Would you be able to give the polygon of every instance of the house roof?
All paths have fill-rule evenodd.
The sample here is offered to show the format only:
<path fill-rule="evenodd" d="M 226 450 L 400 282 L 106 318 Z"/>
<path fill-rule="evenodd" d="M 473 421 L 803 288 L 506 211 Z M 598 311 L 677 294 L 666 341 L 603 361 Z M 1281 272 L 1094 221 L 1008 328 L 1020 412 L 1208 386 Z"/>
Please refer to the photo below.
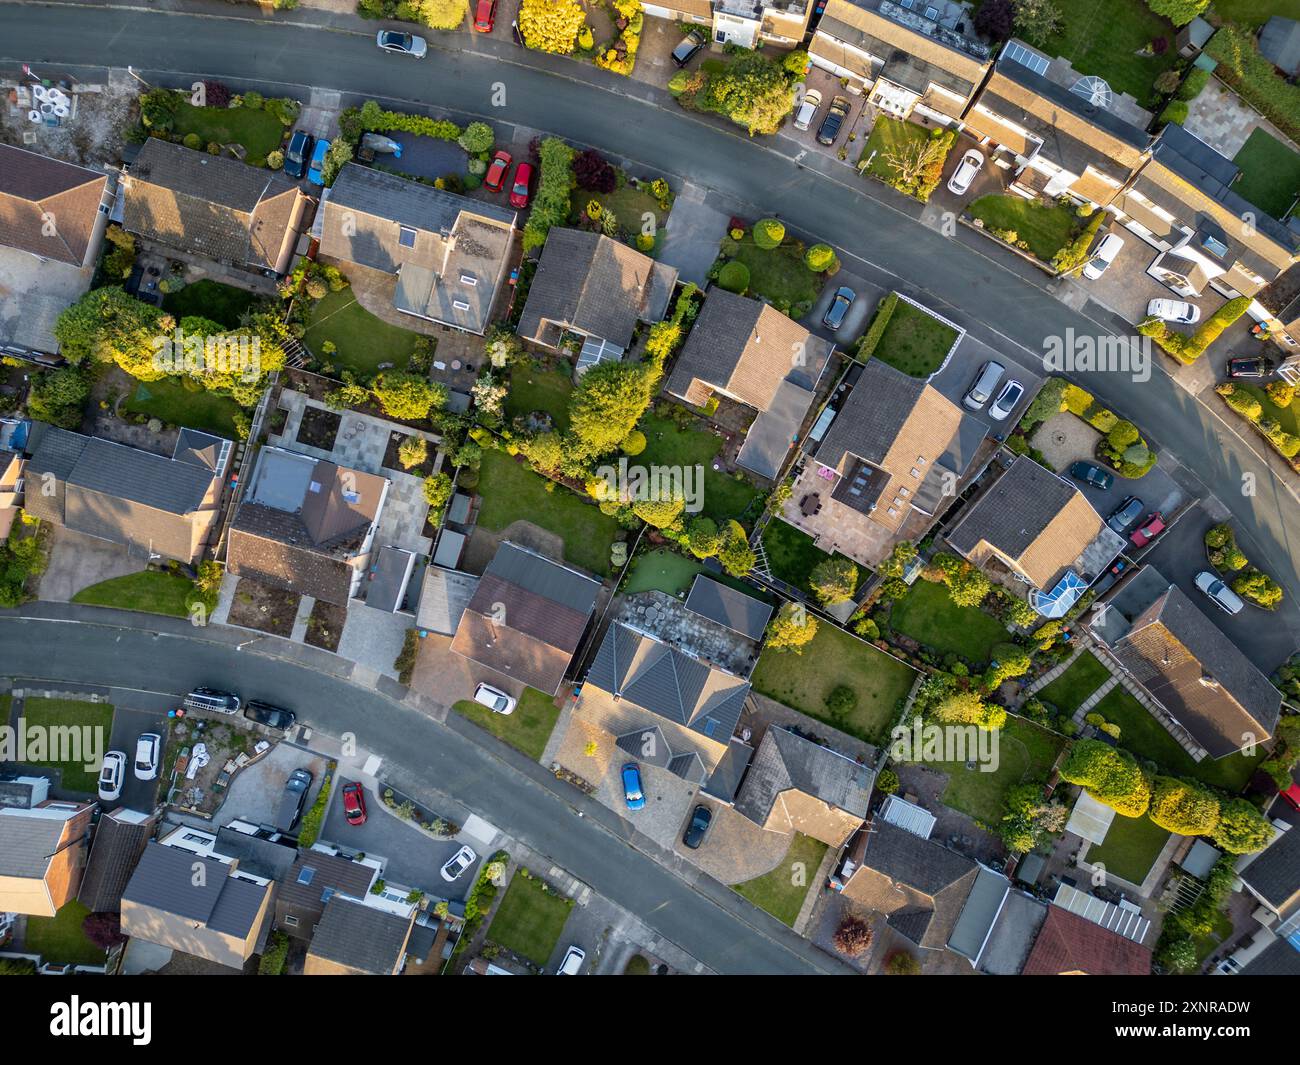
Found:
<path fill-rule="evenodd" d="M 370 607 L 392 613 L 396 612 L 404 600 L 415 558 L 413 552 L 390 545 L 385 545 L 378 551 L 378 559 L 368 575 L 368 583 L 365 593 L 365 603 Z"/>
<path fill-rule="evenodd" d="M 300 853 L 279 884 L 276 901 L 277 927 L 299 928 L 305 936 L 319 920 L 328 900 L 337 894 L 358 898 L 364 897 L 376 875 L 373 867 L 321 851 L 309 850 Z M 297 917 L 298 926 L 286 926 L 285 916 Z"/>
<path fill-rule="evenodd" d="M 0 244 L 45 258 L 81 267 L 86 264 L 107 180 L 106 175 L 11 145 L 0 145 Z"/>
<path fill-rule="evenodd" d="M 1150 975 L 1152 954 L 1149 948 L 1058 906 L 1052 904 L 1023 970 L 1023 975 L 1054 975 L 1077 974 L 1100 975 Z"/>
<path fill-rule="evenodd" d="M 188 850 L 166 846 L 156 841 L 149 841 L 122 895 L 122 900 L 184 918 L 214 931 L 242 938 L 251 931 L 269 887 L 231 876 L 231 867 L 214 858 L 202 856 Z M 194 876 L 196 864 L 202 864 L 205 876 L 198 878 Z"/>
<path fill-rule="evenodd" d="M 237 160 L 193 150 L 156 138 L 150 138 L 130 165 L 124 183 L 124 229 L 206 258 L 280 270 L 296 235 L 293 230 L 302 194 L 297 186 L 279 171 L 251 167 Z"/>
<path fill-rule="evenodd" d="M 195 465 L 217 476 L 222 476 L 228 463 L 233 446 L 232 442 L 205 432 L 189 428 L 181 428 L 172 455 L 174 461 Z"/>
<path fill-rule="evenodd" d="M 1262 56 L 1287 75 L 1293 77 L 1300 73 L 1300 21 L 1280 16 L 1271 16 L 1258 33 L 1258 50 Z"/>
<path fill-rule="evenodd" d="M 1300 831 L 1292 828 L 1278 834 L 1267 848 L 1253 858 L 1239 873 L 1241 879 L 1283 919 L 1289 918 L 1300 903 Z"/>
<path fill-rule="evenodd" d="M 447 635 L 454 635 L 464 612 L 472 598 L 479 582 L 477 576 L 430 564 L 425 571 L 416 624 L 421 628 Z"/>
<path fill-rule="evenodd" d="M 296 845 L 266 839 L 226 827 L 217 830 L 214 850 L 221 855 L 237 859 L 239 869 L 252 875 L 272 880 L 280 880 L 294 864 L 298 854 Z"/>
<path fill-rule="evenodd" d="M 543 339 L 544 323 L 549 322 L 628 348 L 638 321 L 655 322 L 664 318 L 677 278 L 677 270 L 658 263 L 633 248 L 606 236 L 570 229 L 554 228 L 549 233 L 517 330 L 520 336 L 533 340 Z"/>
<path fill-rule="evenodd" d="M 44 876 L 52 858 L 58 851 L 68 817 L 57 816 L 57 810 L 52 814 L 43 814 L 43 808 L 38 807 L 33 810 L 0 809 L 0 876 L 38 879 Z"/>
<path fill-rule="evenodd" d="M 1077 487 L 1026 456 L 1019 456 L 1002 476 L 963 513 L 954 527 L 946 535 L 951 545 L 964 556 L 970 556 L 983 542 L 1016 563 L 1040 590 L 1053 587 L 1105 528 L 1100 516 Z"/>
<path fill-rule="evenodd" d="M 311 941 L 309 956 L 330 961 L 360 973 L 387 975 L 394 973 L 402 960 L 414 920 L 414 913 L 404 917 L 339 896 L 334 896 L 327 903 Z"/>
<path fill-rule="evenodd" d="M 697 574 L 692 584 L 686 603 L 686 608 L 755 641 L 761 638 L 773 610 L 772 606 L 750 595 L 723 584 L 704 574 Z"/>
<path fill-rule="evenodd" d="M 155 816 L 124 808 L 102 813 L 96 828 L 78 898 L 92 912 L 120 910 L 122 896 L 139 859 L 151 837 L 157 821 Z"/>
<path fill-rule="evenodd" d="M 1121 662 L 1188 732 L 1216 759 L 1238 751 L 1249 741 L 1262 742 L 1271 736 L 1279 718 L 1281 695 L 1264 676 L 1183 592 L 1173 585 L 1135 620 L 1131 628 L 1113 647 Z"/>
<path fill-rule="evenodd" d="M 1276 939 L 1267 948 L 1242 968 L 1240 975 L 1253 976 L 1300 976 L 1300 951 L 1287 939 Z"/>

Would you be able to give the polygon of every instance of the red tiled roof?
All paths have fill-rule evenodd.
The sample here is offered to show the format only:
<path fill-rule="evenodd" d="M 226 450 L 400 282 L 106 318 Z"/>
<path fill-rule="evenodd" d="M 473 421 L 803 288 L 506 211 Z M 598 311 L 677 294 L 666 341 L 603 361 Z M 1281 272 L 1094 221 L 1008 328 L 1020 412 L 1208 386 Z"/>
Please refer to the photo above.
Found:
<path fill-rule="evenodd" d="M 1150 975 L 1153 952 L 1144 946 L 1053 904 L 1023 969 L 1023 975 Z"/>

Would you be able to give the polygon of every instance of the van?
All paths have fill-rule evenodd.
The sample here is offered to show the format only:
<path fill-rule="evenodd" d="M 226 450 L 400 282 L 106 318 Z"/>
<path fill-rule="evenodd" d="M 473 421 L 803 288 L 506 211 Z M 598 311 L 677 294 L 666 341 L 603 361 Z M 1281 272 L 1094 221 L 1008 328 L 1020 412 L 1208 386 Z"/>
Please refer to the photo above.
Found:
<path fill-rule="evenodd" d="M 205 711 L 231 715 L 239 713 L 242 704 L 238 696 L 232 693 L 200 686 L 187 695 L 183 701 L 183 706 L 189 710 Z"/>
<path fill-rule="evenodd" d="M 963 400 L 964 405 L 970 410 L 979 410 L 988 402 L 1005 371 L 1001 364 L 991 360 L 984 363 Z"/>

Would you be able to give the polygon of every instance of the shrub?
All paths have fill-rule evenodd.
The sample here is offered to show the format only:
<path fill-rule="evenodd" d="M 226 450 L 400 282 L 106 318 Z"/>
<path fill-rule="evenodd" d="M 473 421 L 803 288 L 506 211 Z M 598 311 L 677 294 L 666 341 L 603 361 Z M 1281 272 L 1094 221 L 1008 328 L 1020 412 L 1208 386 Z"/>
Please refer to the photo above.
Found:
<path fill-rule="evenodd" d="M 1204 536 L 1204 541 L 1207 547 L 1211 549 L 1221 548 L 1233 541 L 1233 535 L 1231 527 L 1225 522 L 1212 527 Z"/>
<path fill-rule="evenodd" d="M 601 193 L 611 193 L 616 189 L 617 176 L 614 166 L 597 151 L 593 149 L 586 149 L 578 154 L 573 160 L 573 170 L 577 186 L 582 189 Z"/>
<path fill-rule="evenodd" d="M 1216 845 L 1233 854 L 1253 853 L 1264 848 L 1273 838 L 1273 829 L 1271 823 L 1259 810 L 1246 799 L 1234 798 L 1223 802 L 1220 808 L 1218 825 L 1211 837 Z"/>
<path fill-rule="evenodd" d="M 1257 570 L 1253 570 L 1235 579 L 1230 586 L 1239 595 L 1269 609 L 1274 609 L 1283 599 L 1283 591 L 1280 585 L 1265 573 Z"/>
<path fill-rule="evenodd" d="M 1100 741 L 1084 739 L 1076 741 L 1060 770 L 1061 777 L 1068 782 L 1083 786 L 1099 801 L 1111 807 L 1124 816 L 1137 817 L 1145 813 L 1150 801 L 1150 787 L 1140 767 L 1131 754 Z"/>
<path fill-rule="evenodd" d="M 1197 783 L 1164 776 L 1155 776 L 1151 783 L 1151 799 L 1148 814 L 1151 820 L 1160 827 L 1181 835 L 1210 835 L 1219 823 L 1219 799 L 1211 792 Z"/>
<path fill-rule="evenodd" d="M 284 162 L 284 153 L 278 150 L 273 150 L 266 156 L 266 163 L 267 167 L 273 170 L 278 170 L 282 169 Z"/>
<path fill-rule="evenodd" d="M 811 588 L 824 607 L 847 601 L 851 599 L 858 583 L 858 570 L 856 564 L 848 557 L 838 556 L 819 563 L 812 571 L 809 578 Z"/>
<path fill-rule="evenodd" d="M 876 788 L 883 794 L 887 795 L 896 793 L 901 785 L 898 775 L 893 769 L 885 769 L 880 772 L 877 777 L 875 783 Z"/>
<path fill-rule="evenodd" d="M 1103 433 L 1108 433 L 1118 422 L 1118 418 L 1111 410 L 1104 408 L 1100 408 L 1093 411 L 1088 415 L 1087 420 L 1094 428 Z"/>
<path fill-rule="evenodd" d="M 1180 83 L 1180 77 L 1178 71 L 1173 69 L 1168 69 L 1161 72 L 1154 81 L 1153 88 L 1156 93 L 1165 94 L 1173 93 L 1178 87 Z"/>
<path fill-rule="evenodd" d="M 903 950 L 897 950 L 889 955 L 885 963 L 885 970 L 888 975 L 919 975 L 922 971 L 922 967 L 919 961 L 911 954 Z"/>
<path fill-rule="evenodd" d="M 398 447 L 398 458 L 403 468 L 409 470 L 420 465 L 428 459 L 428 444 L 424 437 L 416 436 L 407 436 Z"/>
<path fill-rule="evenodd" d="M 873 935 L 870 925 L 862 918 L 852 914 L 843 917 L 833 936 L 833 941 L 836 951 L 849 957 L 859 957 L 870 947 Z"/>
<path fill-rule="evenodd" d="M 724 264 L 719 273 L 717 279 L 718 286 L 725 290 L 742 295 L 747 291 L 750 280 L 750 272 L 746 264 L 738 260 L 733 260 Z"/>
<path fill-rule="evenodd" d="M 819 623 L 817 618 L 809 613 L 800 603 L 786 602 L 780 608 L 769 623 L 766 636 L 766 647 L 778 651 L 792 651 L 797 654 L 801 654 L 805 646 L 812 641 L 816 634 Z"/>
<path fill-rule="evenodd" d="M 809 270 L 815 273 L 833 273 L 839 269 L 839 261 L 832 247 L 826 244 L 815 244 L 809 248 L 805 255 L 805 263 Z"/>
<path fill-rule="evenodd" d="M 780 221 L 774 218 L 766 218 L 758 221 L 753 228 L 753 239 L 756 246 L 762 249 L 770 250 L 779 247 L 785 238 L 785 227 Z"/>
<path fill-rule="evenodd" d="M 202 146 L 203 142 L 198 134 L 192 132 L 185 135 L 182 142 L 185 147 L 194 150 L 199 150 Z"/>
<path fill-rule="evenodd" d="M 645 436 L 642 432 L 634 430 L 625 438 L 620 446 L 620 450 L 627 456 L 635 456 L 641 454 L 645 449 L 647 442 Z"/>
<path fill-rule="evenodd" d="M 1253 422 L 1258 422 L 1263 414 L 1262 404 L 1252 395 L 1243 389 L 1238 389 L 1231 381 L 1216 386 L 1216 390 L 1230 408 L 1243 417 Z"/>
<path fill-rule="evenodd" d="M 419 376 L 399 371 L 389 370 L 378 375 L 370 387 L 384 413 L 401 420 L 418 420 L 426 418 L 432 409 L 444 407 L 448 398 L 446 386 L 433 383 Z"/>
<path fill-rule="evenodd" d="M 857 695 L 853 688 L 843 685 L 839 685 L 832 689 L 826 696 L 824 701 L 827 710 L 833 718 L 838 719 L 844 718 L 854 710 L 857 704 Z"/>
<path fill-rule="evenodd" d="M 495 142 L 495 136 L 493 128 L 485 122 L 475 121 L 468 124 L 456 142 L 470 155 L 477 155 L 491 150 Z"/>
<path fill-rule="evenodd" d="M 573 51 L 579 31 L 585 22 L 585 13 L 578 0 L 522 0 L 518 19 L 520 32 L 526 46 L 533 49 L 559 54 L 567 54 Z"/>
<path fill-rule="evenodd" d="M 1072 241 L 1056 252 L 1050 264 L 1053 270 L 1060 274 L 1072 274 L 1081 269 L 1087 260 L 1092 242 L 1098 231 L 1103 220 L 1110 217 L 1104 212 L 1096 212 L 1087 222 L 1079 233 Z"/>
<path fill-rule="evenodd" d="M 688 547 L 692 554 L 701 559 L 711 557 L 717 554 L 720 544 L 717 525 L 712 519 L 702 516 L 697 516 L 688 523 Z"/>
<path fill-rule="evenodd" d="M 551 227 L 565 224 L 570 210 L 570 193 L 575 184 L 572 170 L 573 150 L 559 138 L 549 137 L 542 141 L 539 150 L 539 180 L 530 215 L 524 230 L 523 247 L 525 251 L 542 246 Z"/>
<path fill-rule="evenodd" d="M 1175 99 L 1170 101 L 1159 115 L 1159 122 L 1163 124 L 1176 124 L 1181 125 L 1185 123 L 1189 112 L 1189 107 L 1186 101 Z"/>
<path fill-rule="evenodd" d="M 899 295 L 895 292 L 891 292 L 881 300 L 871 324 L 858 346 L 857 358 L 864 362 L 869 359 L 880 342 L 899 303 Z"/>
<path fill-rule="evenodd" d="M 1210 72 L 1200 67 L 1193 67 L 1184 80 L 1177 93 L 1178 99 L 1191 102 L 1207 87 L 1210 77 Z"/>
<path fill-rule="evenodd" d="M 1300 138 L 1300 86 L 1289 83 L 1280 76 L 1272 64 L 1258 53 L 1253 31 L 1248 27 L 1228 24 L 1217 30 L 1206 46 L 1205 52 L 1218 62 L 1215 73 L 1293 138 Z"/>

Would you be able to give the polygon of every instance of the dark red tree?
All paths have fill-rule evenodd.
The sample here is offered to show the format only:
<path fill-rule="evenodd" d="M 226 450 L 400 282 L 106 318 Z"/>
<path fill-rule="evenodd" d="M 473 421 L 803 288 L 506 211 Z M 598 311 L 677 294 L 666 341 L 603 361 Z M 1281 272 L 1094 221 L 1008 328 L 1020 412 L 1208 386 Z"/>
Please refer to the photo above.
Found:
<path fill-rule="evenodd" d="M 1006 41 L 1013 33 L 1015 11 L 1011 0 L 985 0 L 976 14 L 974 22 L 976 32 L 994 42 Z"/>
<path fill-rule="evenodd" d="M 574 158 L 573 170 L 578 186 L 583 189 L 600 193 L 609 193 L 615 190 L 617 182 L 615 168 L 598 152 L 588 148 Z"/>
<path fill-rule="evenodd" d="M 125 940 L 120 928 L 120 915 L 112 912 L 92 912 L 83 919 L 83 932 L 92 943 L 106 950 Z"/>

